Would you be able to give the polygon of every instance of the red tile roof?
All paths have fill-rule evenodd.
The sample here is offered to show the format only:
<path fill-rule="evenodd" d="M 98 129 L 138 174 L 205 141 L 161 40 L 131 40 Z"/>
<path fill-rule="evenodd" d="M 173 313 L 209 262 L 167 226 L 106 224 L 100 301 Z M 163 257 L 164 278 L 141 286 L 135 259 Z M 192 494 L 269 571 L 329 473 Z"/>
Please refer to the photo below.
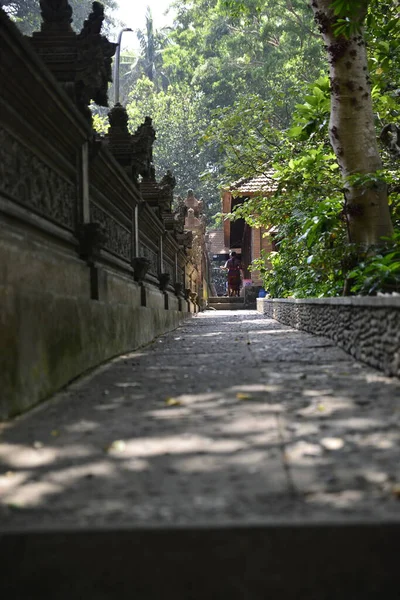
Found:
<path fill-rule="evenodd" d="M 273 177 L 274 172 L 273 169 L 267 169 L 265 172 L 254 177 L 243 178 L 237 181 L 230 186 L 229 191 L 234 192 L 238 192 L 242 195 L 256 194 L 261 192 L 264 193 L 272 193 L 277 190 L 278 182 Z"/>

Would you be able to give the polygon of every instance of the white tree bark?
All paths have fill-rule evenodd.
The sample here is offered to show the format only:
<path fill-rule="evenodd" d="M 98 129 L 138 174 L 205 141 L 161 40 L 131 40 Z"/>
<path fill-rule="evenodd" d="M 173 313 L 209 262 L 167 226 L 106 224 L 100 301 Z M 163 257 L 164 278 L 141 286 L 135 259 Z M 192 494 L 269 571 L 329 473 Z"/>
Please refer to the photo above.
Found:
<path fill-rule="evenodd" d="M 380 238 L 391 234 L 393 230 L 389 211 L 386 186 L 383 182 L 373 186 L 353 187 L 347 181 L 347 176 L 357 174 L 372 174 L 383 167 L 377 143 L 367 62 L 367 54 L 361 26 L 366 14 L 369 0 L 360 0 L 351 18 L 360 24 L 360 31 L 348 38 L 341 35 L 336 37 L 333 30 L 336 18 L 331 7 L 332 0 L 312 0 L 311 6 L 325 43 L 329 58 L 331 89 L 330 140 L 340 166 L 345 183 L 346 213 L 350 242 L 366 247 L 380 243 Z"/>

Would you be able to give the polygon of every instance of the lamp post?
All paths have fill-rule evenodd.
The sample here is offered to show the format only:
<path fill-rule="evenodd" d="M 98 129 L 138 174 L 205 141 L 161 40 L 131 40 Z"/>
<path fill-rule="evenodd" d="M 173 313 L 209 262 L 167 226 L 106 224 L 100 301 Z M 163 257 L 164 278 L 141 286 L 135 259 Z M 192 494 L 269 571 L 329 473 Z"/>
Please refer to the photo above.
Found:
<path fill-rule="evenodd" d="M 124 32 L 128 31 L 132 32 L 133 30 L 130 28 L 124 28 L 118 33 L 117 46 L 114 64 L 114 104 L 119 103 L 119 78 L 120 56 L 121 42 L 122 36 Z"/>

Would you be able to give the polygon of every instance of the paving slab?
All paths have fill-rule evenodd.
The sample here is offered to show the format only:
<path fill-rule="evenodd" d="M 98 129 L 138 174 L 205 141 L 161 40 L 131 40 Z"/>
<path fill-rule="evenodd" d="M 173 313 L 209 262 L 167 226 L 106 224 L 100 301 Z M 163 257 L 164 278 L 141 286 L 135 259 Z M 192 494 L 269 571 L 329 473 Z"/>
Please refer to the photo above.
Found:
<path fill-rule="evenodd" d="M 115 359 L 69 386 L 66 390 L 26 415 L 2 425 L 0 451 L 2 466 L 0 474 L 1 507 L 0 522 L 2 529 L 63 526 L 167 525 L 239 523 L 336 521 L 364 519 L 398 521 L 400 516 L 399 382 L 357 362 L 329 340 L 295 330 L 248 310 L 235 314 L 221 311 L 201 313 L 175 330 L 142 349 Z"/>

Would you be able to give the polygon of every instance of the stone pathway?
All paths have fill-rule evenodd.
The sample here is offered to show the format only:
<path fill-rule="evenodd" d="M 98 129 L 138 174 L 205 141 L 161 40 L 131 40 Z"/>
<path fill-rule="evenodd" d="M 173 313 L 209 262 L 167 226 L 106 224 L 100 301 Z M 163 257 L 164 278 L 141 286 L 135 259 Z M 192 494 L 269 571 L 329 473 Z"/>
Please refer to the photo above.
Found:
<path fill-rule="evenodd" d="M 28 414 L 2 426 L 0 440 L 0 525 L 2 529 L 72 526 L 169 525 L 274 522 L 400 521 L 400 382 L 358 363 L 328 340 L 291 329 L 253 311 L 229 312 L 204 312 L 144 348 L 106 364 Z"/>

